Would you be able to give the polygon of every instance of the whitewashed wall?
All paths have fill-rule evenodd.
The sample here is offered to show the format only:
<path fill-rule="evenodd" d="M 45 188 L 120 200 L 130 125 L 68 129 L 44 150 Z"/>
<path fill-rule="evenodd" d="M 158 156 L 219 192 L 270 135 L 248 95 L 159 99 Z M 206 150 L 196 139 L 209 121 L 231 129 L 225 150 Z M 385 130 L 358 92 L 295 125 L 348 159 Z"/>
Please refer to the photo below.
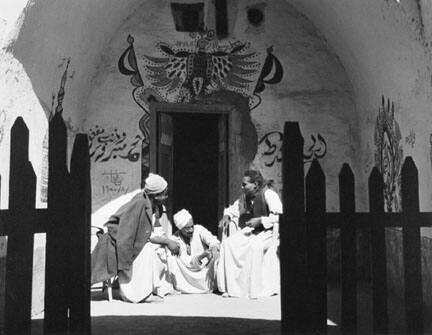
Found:
<path fill-rule="evenodd" d="M 374 165 L 377 146 L 374 139 L 382 97 L 394 104 L 394 114 L 385 117 L 394 125 L 398 125 L 401 134 L 397 144 L 401 147 L 401 158 L 412 154 L 419 170 L 420 180 L 420 208 L 425 211 L 432 209 L 432 112 L 431 26 L 432 8 L 428 0 L 380 0 L 346 1 L 296 0 L 252 1 L 229 2 L 229 38 L 214 44 L 228 49 L 230 42 L 238 41 L 250 43 L 249 52 L 254 52 L 259 71 L 249 79 L 257 80 L 268 47 L 273 46 L 273 53 L 283 65 L 284 76 L 281 82 L 267 87 L 260 95 L 261 103 L 250 111 L 250 116 L 261 143 L 250 165 L 262 169 L 266 177 L 275 179 L 280 189 L 280 161 L 268 166 L 275 157 L 264 154 L 268 149 L 263 138 L 269 133 L 282 131 L 284 120 L 300 121 L 305 141 L 305 150 L 312 144 L 310 136 L 320 134 L 327 144 L 327 153 L 320 160 L 327 175 L 328 195 L 327 210 L 338 210 L 337 175 L 343 162 L 350 163 L 358 177 L 356 186 L 358 210 L 367 210 L 366 187 L 368 174 Z M 58 105 L 57 97 L 68 60 L 69 65 L 64 82 L 63 114 L 68 126 L 71 141 L 77 131 L 96 131 L 96 126 L 114 136 L 126 136 L 131 147 L 135 136 L 141 134 L 138 124 L 144 110 L 133 100 L 130 77 L 120 74 L 117 65 L 118 58 L 128 45 L 126 39 L 129 34 L 133 35 L 140 72 L 144 70 L 143 55 L 161 56 L 156 47 L 157 42 L 164 42 L 174 47 L 191 45 L 189 34 L 175 33 L 168 2 L 149 0 L 145 1 L 91 0 L 76 1 L 60 0 L 4 0 L 0 4 L 0 170 L 2 177 L 1 208 L 6 208 L 8 203 L 9 149 L 9 130 L 16 117 L 22 116 L 30 129 L 30 158 L 38 178 L 37 207 L 44 207 L 42 196 L 43 146 L 49 112 Z M 112 159 L 102 162 L 94 157 L 92 163 L 93 209 L 97 210 L 118 196 L 139 187 L 140 169 L 139 162 L 126 159 Z M 259 29 L 250 26 L 246 18 L 247 7 L 258 5 L 265 11 L 265 22 Z M 206 16 L 210 29 L 214 26 L 211 1 L 205 0 Z M 432 278 L 430 264 L 426 262 L 427 278 Z M 252 95 L 252 85 L 242 93 Z M 432 236 L 431 230 L 423 230 L 424 236 Z M 277 145 L 278 136 L 268 138 Z M 143 72 L 143 83 L 150 84 Z"/>
<path fill-rule="evenodd" d="M 327 154 L 320 160 L 329 175 L 329 208 L 334 210 L 337 203 L 335 197 L 336 187 L 334 183 L 342 163 L 346 160 L 355 166 L 353 141 L 358 140 L 355 114 L 354 97 L 348 77 L 341 63 L 324 38 L 309 20 L 284 1 L 272 1 L 264 2 L 265 21 L 260 28 L 253 27 L 247 22 L 246 11 L 252 2 L 239 0 L 230 23 L 231 30 L 228 39 L 213 42 L 214 46 L 209 52 L 238 41 L 250 43 L 249 53 L 257 53 L 253 59 L 258 64 L 256 73 L 248 77 L 252 82 L 249 88 L 241 92 L 250 97 L 250 115 L 261 144 L 256 148 L 257 154 L 251 165 L 262 170 L 265 176 L 275 180 L 277 188 L 281 188 L 280 142 L 277 133 L 267 138 L 278 148 L 273 155 L 264 155 L 269 149 L 263 138 L 271 132 L 282 132 L 284 121 L 300 121 L 307 148 L 312 145 L 311 135 L 320 134 L 327 143 Z M 133 88 L 128 77 L 119 73 L 117 62 L 122 52 L 128 47 L 127 38 L 129 34 L 134 37 L 134 48 L 145 87 L 152 88 L 152 82 L 145 71 L 144 55 L 163 57 L 155 45 L 161 41 L 176 49 L 183 48 L 191 52 L 196 51 L 192 38 L 187 33 L 175 32 L 169 3 L 151 0 L 146 2 L 121 26 L 103 51 L 97 74 L 93 80 L 92 90 L 89 96 L 85 128 L 94 130 L 96 125 L 112 131 L 113 125 L 132 139 L 139 131 L 138 122 L 144 110 L 132 99 Z M 116 158 L 104 162 L 92 160 L 93 199 L 96 207 L 108 199 L 101 191 L 105 184 L 105 172 L 112 171 L 122 173 L 123 189 L 119 189 L 120 193 L 139 186 L 140 163 Z M 261 104 L 252 94 L 266 56 L 266 50 L 273 46 L 273 53 L 282 64 L 284 75 L 281 82 L 273 85 L 266 85 L 266 89 L 260 94 Z M 179 95 L 175 93 L 166 97 L 166 101 L 175 102 Z"/>

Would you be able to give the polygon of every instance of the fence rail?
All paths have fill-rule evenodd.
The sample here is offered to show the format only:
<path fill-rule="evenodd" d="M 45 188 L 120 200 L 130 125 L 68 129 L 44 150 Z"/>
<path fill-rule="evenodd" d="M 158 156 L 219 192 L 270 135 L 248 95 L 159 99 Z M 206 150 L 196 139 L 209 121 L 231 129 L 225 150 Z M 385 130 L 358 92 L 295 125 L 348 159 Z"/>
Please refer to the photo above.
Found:
<path fill-rule="evenodd" d="M 327 334 L 327 294 L 326 233 L 327 229 L 339 229 L 341 244 L 341 330 L 343 334 L 357 334 L 357 271 L 356 236 L 358 231 L 369 232 L 371 245 L 372 302 L 373 333 L 388 334 L 388 323 L 386 254 L 385 227 L 398 227 L 402 228 L 403 244 L 405 308 L 406 334 L 420 334 L 424 332 L 420 237 L 420 227 L 432 227 L 432 213 L 419 213 L 418 172 L 412 157 L 406 158 L 402 167 L 402 199 L 403 211 L 398 213 L 384 213 L 383 179 L 378 169 L 374 168 L 369 176 L 369 212 L 355 212 L 355 177 L 348 164 L 343 164 L 339 176 L 340 213 L 328 213 L 325 209 L 326 200 L 325 175 L 318 161 L 313 160 L 305 179 L 303 168 L 303 139 L 297 122 L 286 122 L 284 130 L 283 155 L 283 197 L 284 213 L 282 217 L 281 232 L 282 334 Z"/>
<path fill-rule="evenodd" d="M 71 172 L 67 168 L 67 138 L 66 127 L 61 114 L 57 113 L 49 123 L 49 152 L 48 209 L 35 209 L 36 191 L 36 177 L 28 157 L 29 131 L 22 118 L 17 118 L 11 130 L 9 200 L 9 209 L 0 211 L 0 235 L 8 235 L 6 263 L 6 285 L 4 334 L 31 334 L 31 304 L 34 233 L 46 233 L 45 298 L 44 325 L 44 334 L 72 333 L 81 334 L 90 334 L 90 216 L 91 212 L 90 169 L 87 134 L 78 134 L 74 143 L 71 159 Z"/>

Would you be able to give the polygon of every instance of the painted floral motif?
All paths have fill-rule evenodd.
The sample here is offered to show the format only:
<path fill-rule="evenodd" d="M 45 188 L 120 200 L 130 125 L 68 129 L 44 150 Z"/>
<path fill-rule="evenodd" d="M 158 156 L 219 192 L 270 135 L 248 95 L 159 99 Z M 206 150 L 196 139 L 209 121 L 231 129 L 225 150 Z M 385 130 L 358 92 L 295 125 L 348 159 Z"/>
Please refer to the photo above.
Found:
<path fill-rule="evenodd" d="M 384 192 L 385 210 L 388 212 L 397 212 L 401 210 L 400 192 L 401 182 L 401 167 L 403 156 L 403 149 L 400 143 L 401 139 L 401 134 L 398 122 L 394 119 L 394 104 L 387 100 L 387 106 L 385 103 L 384 97 L 382 97 L 382 104 L 379 110 L 376 122 L 374 141 L 376 147 L 375 156 L 375 163 L 383 176 L 384 184 Z"/>

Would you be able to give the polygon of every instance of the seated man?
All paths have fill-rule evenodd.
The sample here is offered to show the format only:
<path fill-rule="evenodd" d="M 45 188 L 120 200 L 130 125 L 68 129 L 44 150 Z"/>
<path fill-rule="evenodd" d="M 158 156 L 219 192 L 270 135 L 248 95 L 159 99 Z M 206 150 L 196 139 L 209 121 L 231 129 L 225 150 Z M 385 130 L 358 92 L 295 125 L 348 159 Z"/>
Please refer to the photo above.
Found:
<path fill-rule="evenodd" d="M 168 265 L 169 277 L 175 289 L 182 293 L 209 293 L 213 291 L 215 279 L 215 263 L 218 257 L 219 251 L 219 240 L 204 227 L 194 223 L 191 215 L 187 210 L 183 209 L 174 215 L 174 223 L 179 230 L 175 233 L 173 237 L 180 245 L 180 256 L 168 256 Z"/>
<path fill-rule="evenodd" d="M 218 289 L 226 296 L 254 298 L 276 294 L 280 292 L 279 265 L 279 260 L 277 255 L 279 214 L 282 214 L 282 204 L 278 195 L 264 179 L 259 171 L 249 170 L 244 173 L 242 184 L 242 196 L 233 205 L 226 209 L 224 217 L 221 221 L 220 227 L 225 228 L 229 222 L 234 222 L 239 230 L 224 239 L 222 243 L 217 274 Z"/>
<path fill-rule="evenodd" d="M 167 198 L 167 182 L 160 175 L 150 174 L 145 181 L 144 190 L 136 195 L 113 215 L 106 224 L 108 232 L 102 235 L 92 253 L 92 264 L 91 283 L 100 282 L 118 276 L 121 297 L 125 300 L 136 303 L 142 301 L 154 292 L 158 294 L 158 289 L 167 290 L 164 279 L 166 272 L 166 257 L 164 258 L 165 250 L 162 246 L 166 246 L 174 254 L 179 253 L 179 245 L 160 232 L 163 220 L 167 220 L 163 210 L 163 204 Z M 156 259 L 153 254 L 162 255 Z"/>

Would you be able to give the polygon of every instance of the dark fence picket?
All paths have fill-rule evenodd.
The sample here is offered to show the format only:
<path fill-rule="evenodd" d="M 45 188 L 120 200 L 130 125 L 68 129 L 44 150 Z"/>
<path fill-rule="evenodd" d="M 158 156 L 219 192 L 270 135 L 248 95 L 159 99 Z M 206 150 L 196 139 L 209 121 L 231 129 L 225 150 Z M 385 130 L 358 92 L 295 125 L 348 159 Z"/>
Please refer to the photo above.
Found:
<path fill-rule="evenodd" d="M 420 334 L 424 331 L 423 308 L 422 283 L 421 258 L 420 233 L 420 228 L 415 223 L 415 218 L 419 211 L 418 172 L 412 157 L 407 157 L 404 162 L 401 173 L 402 192 L 402 206 L 405 222 L 402 232 L 403 238 L 403 253 L 404 269 L 405 291 L 406 330 L 407 334 Z"/>
<path fill-rule="evenodd" d="M 385 227 L 402 227 L 405 288 L 406 334 L 423 334 L 424 328 L 420 234 L 420 227 L 432 227 L 432 213 L 419 212 L 418 175 L 417 169 L 411 157 L 407 157 L 402 168 L 402 204 L 403 212 L 391 213 L 384 213 L 384 186 L 383 179 L 377 168 L 373 169 L 369 179 L 369 213 L 355 212 L 355 189 L 354 176 L 350 167 L 345 163 L 339 175 L 340 214 L 325 212 L 325 177 L 317 161 L 313 162 L 306 180 L 306 213 L 304 209 L 303 139 L 297 122 L 286 122 L 284 130 L 282 171 L 283 177 L 283 199 L 284 213 L 281 217 L 280 237 L 281 263 L 281 274 L 282 334 L 309 334 L 323 333 L 322 316 L 320 311 L 324 310 L 321 297 L 325 296 L 322 291 L 325 283 L 325 256 L 321 263 L 317 260 L 325 255 L 326 229 L 341 229 L 341 253 L 342 303 L 341 330 L 343 334 L 355 334 L 357 330 L 357 260 L 356 250 L 357 230 L 371 235 L 371 259 L 373 302 L 373 333 L 386 334 L 389 328 L 388 309 L 387 273 Z M 318 256 L 318 251 L 324 247 L 324 252 Z"/>
<path fill-rule="evenodd" d="M 77 134 L 71 161 L 72 179 L 66 165 L 67 153 L 67 138 L 66 127 L 61 114 L 56 114 L 51 121 L 49 127 L 49 152 L 48 209 L 35 209 L 36 189 L 36 177 L 28 157 L 29 131 L 21 117 L 17 118 L 11 130 L 9 197 L 9 209 L 0 211 L 0 235 L 8 235 L 5 281 L 5 302 L 4 335 L 31 334 L 31 313 L 34 234 L 46 232 L 46 241 L 44 334 L 90 334 L 90 228 L 91 206 L 90 165 L 87 134 Z"/>
<path fill-rule="evenodd" d="M 70 177 L 68 172 L 66 163 L 67 145 L 67 138 L 66 127 L 61 115 L 57 113 L 50 122 L 49 127 L 49 164 L 48 187 L 48 208 L 51 221 L 48 227 L 46 238 L 46 267 L 45 290 L 45 313 L 44 328 L 45 334 L 51 334 L 66 333 L 68 326 L 68 302 L 69 286 L 71 278 L 69 257 L 71 245 L 71 235 L 69 229 L 70 225 L 69 221 L 70 211 L 69 205 L 71 189 L 70 188 Z"/>
<path fill-rule="evenodd" d="M 387 288 L 387 270 L 386 251 L 385 228 L 375 220 L 371 224 L 370 234 L 371 238 L 371 253 L 372 289 L 372 299 L 373 329 L 374 334 L 388 334 L 388 310 L 387 301 L 388 297 Z M 372 213 L 384 213 L 384 185 L 382 176 L 377 167 L 373 167 L 368 181 L 369 197 L 369 211 Z"/>
<path fill-rule="evenodd" d="M 77 334 L 90 334 L 90 231 L 91 209 L 90 162 L 88 148 L 88 139 L 86 134 L 78 134 L 75 139 L 71 160 L 70 169 L 73 193 L 72 194 L 72 211 L 71 230 L 72 234 L 71 238 L 73 255 L 70 259 L 71 265 L 71 274 L 72 278 L 70 288 L 72 294 L 69 298 L 70 312 L 70 332 Z"/>
<path fill-rule="evenodd" d="M 5 334 L 30 334 L 33 253 L 34 235 L 32 229 L 32 217 L 35 212 L 36 184 L 36 177 L 28 157 L 29 130 L 20 116 L 15 122 L 11 130 L 10 163 L 9 198 L 9 211 L 15 214 L 15 222 L 9 222 L 10 228 L 8 237 L 6 263 L 6 284 L 5 307 L 5 324 L 4 328 Z"/>
<path fill-rule="evenodd" d="M 284 213 L 281 217 L 280 232 L 281 288 L 281 306 L 282 322 L 281 326 L 282 334 L 302 333 L 307 331 L 307 308 L 305 298 L 307 288 L 306 281 L 306 257 L 304 215 L 304 175 L 303 152 L 304 140 L 300 132 L 298 123 L 294 122 L 286 122 L 284 129 L 284 140 L 282 148 L 284 157 L 282 169 L 283 179 L 283 193 Z"/>
<path fill-rule="evenodd" d="M 327 334 L 327 275 L 326 230 L 326 224 L 323 215 L 326 210 L 326 196 L 325 175 L 318 161 L 314 159 L 306 176 L 306 211 L 308 215 L 306 217 L 306 223 L 307 237 L 306 241 L 307 249 L 307 274 L 308 280 L 307 303 L 309 314 L 309 320 L 310 332 L 314 334 Z"/>
<path fill-rule="evenodd" d="M 357 334 L 357 274 L 356 247 L 356 228 L 354 224 L 349 222 L 342 222 L 340 231 L 341 247 L 341 295 L 342 299 L 341 320 L 341 329 L 343 334 Z M 355 213 L 355 184 L 354 175 L 349 165 L 345 163 L 342 168 L 339 174 L 339 187 L 340 213 Z"/>

